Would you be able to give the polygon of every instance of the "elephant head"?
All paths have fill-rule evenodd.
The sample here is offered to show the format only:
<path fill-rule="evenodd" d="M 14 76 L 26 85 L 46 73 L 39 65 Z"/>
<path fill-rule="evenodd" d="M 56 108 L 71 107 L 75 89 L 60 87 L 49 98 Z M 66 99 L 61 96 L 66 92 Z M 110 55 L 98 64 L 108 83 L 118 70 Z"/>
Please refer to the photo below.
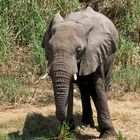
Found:
<path fill-rule="evenodd" d="M 56 14 L 50 24 L 43 38 L 42 47 L 45 48 L 46 56 L 47 61 L 48 59 L 48 71 L 53 83 L 54 93 L 56 108 L 56 115 L 59 121 L 70 120 L 72 117 L 72 102 L 73 104 L 72 97 L 72 82 L 73 76 L 76 81 L 76 73 L 80 76 L 85 76 L 90 74 L 94 72 L 100 64 L 104 62 L 107 57 L 110 56 L 116 52 L 116 49 L 118 38 L 117 32 L 112 22 L 107 18 L 103 15 L 92 10 L 89 6 L 85 11 L 69 14 L 64 20 L 60 14 Z"/>

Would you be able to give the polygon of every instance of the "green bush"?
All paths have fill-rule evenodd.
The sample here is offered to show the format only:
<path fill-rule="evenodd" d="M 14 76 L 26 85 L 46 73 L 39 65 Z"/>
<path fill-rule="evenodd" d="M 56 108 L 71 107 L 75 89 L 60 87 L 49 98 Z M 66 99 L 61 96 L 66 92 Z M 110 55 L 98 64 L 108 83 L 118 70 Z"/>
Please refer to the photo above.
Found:
<path fill-rule="evenodd" d="M 10 76 L 0 76 L 0 104 L 3 103 L 15 103 L 20 102 L 24 101 L 23 102 L 27 100 L 24 98 L 29 97 L 33 97 L 34 93 L 35 92 L 31 90 L 20 81 L 20 79 L 17 79 L 13 76 L 14 77 Z"/>

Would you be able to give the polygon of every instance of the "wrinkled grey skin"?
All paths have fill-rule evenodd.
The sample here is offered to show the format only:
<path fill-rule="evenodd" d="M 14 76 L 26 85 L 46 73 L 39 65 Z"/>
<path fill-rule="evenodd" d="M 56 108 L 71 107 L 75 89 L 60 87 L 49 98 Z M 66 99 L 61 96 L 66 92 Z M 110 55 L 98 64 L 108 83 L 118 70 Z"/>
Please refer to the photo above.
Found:
<path fill-rule="evenodd" d="M 95 12 L 92 8 L 88 7 L 85 11 L 78 12 L 69 14 L 64 20 L 60 14 L 56 14 L 53 19 L 48 28 L 43 38 L 42 47 L 45 48 L 46 58 L 48 61 L 48 71 L 53 83 L 54 94 L 56 107 L 56 115 L 58 120 L 62 122 L 65 121 L 70 125 L 74 127 L 73 118 L 73 75 L 77 73 L 77 80 L 75 81 L 78 85 L 80 90 L 82 102 L 82 111 L 83 109 L 82 118 L 82 123 L 85 125 L 89 125 L 94 128 L 94 122 L 92 116 L 92 112 L 90 100 L 90 97 L 92 97 L 94 103 L 97 111 L 98 121 L 100 132 L 100 137 L 106 137 L 110 135 L 116 135 L 115 131 L 111 121 L 108 107 L 106 94 L 108 87 L 112 71 L 112 63 L 115 53 L 117 49 L 118 39 L 118 34 L 116 29 L 112 22 L 106 17 L 102 13 Z"/>

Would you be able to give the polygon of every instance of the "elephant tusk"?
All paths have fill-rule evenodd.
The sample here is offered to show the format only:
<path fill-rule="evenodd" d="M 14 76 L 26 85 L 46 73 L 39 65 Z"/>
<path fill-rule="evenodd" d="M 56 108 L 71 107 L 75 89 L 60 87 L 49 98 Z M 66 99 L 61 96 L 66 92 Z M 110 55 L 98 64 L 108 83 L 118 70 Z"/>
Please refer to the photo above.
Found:
<path fill-rule="evenodd" d="M 75 82 L 77 79 L 77 74 L 75 72 L 74 77 Z"/>
<path fill-rule="evenodd" d="M 48 75 L 49 74 L 45 74 L 45 75 L 39 78 L 36 82 L 37 85 L 40 81 L 41 80 L 45 79 Z"/>
<path fill-rule="evenodd" d="M 42 80 L 46 78 L 48 74 L 46 74 L 39 79 Z"/>

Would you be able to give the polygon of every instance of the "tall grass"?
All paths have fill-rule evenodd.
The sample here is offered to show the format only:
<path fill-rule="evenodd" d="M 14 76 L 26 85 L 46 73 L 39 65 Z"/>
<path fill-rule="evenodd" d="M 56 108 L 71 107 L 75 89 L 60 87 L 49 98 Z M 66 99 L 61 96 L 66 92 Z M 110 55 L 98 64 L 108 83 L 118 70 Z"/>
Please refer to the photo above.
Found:
<path fill-rule="evenodd" d="M 121 35 L 126 36 L 124 37 L 130 40 L 134 40 L 132 41 L 139 42 L 140 40 L 140 4 L 139 0 L 103 0 L 99 5 L 99 11 L 105 14 L 106 15 L 113 21 L 117 28 L 120 32 Z"/>
<path fill-rule="evenodd" d="M 119 86 L 117 87 L 121 87 L 122 92 L 138 92 L 138 94 L 140 90 L 139 86 L 140 88 L 140 47 L 133 42 L 127 40 L 123 37 L 121 37 L 120 40 L 119 47 L 119 51 L 114 62 L 114 69 L 113 78 L 113 82 Z M 118 89 L 119 91 L 119 88 Z"/>
<path fill-rule="evenodd" d="M 30 102 L 28 101 L 30 100 L 27 101 L 26 97 L 27 95 L 29 100 L 29 98 L 29 97 L 32 98 L 33 98 L 34 94 L 34 91 L 29 89 L 20 79 L 16 79 L 15 77 L 9 76 L 0 76 L 0 104 L 4 104 L 2 103 L 7 104 L 11 103 L 15 104 L 13 103 L 24 102 Z"/>

